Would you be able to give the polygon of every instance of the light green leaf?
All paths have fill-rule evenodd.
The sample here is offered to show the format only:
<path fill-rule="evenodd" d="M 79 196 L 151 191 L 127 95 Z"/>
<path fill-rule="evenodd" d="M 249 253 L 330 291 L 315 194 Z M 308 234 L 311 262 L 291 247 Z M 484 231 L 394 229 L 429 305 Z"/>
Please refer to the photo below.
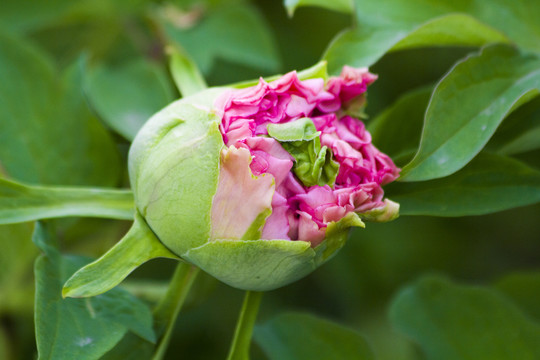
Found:
<path fill-rule="evenodd" d="M 71 68 L 62 79 L 56 71 L 48 58 L 22 40 L 0 33 L 0 123 L 0 157 L 2 166 L 11 177 L 31 183 L 74 185 L 113 185 L 117 183 L 120 173 L 120 159 L 115 145 L 110 136 L 88 108 L 82 95 L 81 75 L 77 68 Z"/>
<path fill-rule="evenodd" d="M 25 185 L 0 178 L 0 224 L 16 223 L 47 218 L 68 217 L 74 216 L 81 217 L 99 217 L 119 219 L 133 219 L 134 209 L 133 194 L 128 190 L 93 188 L 30 186 Z"/>
<path fill-rule="evenodd" d="M 98 359 L 118 342 L 129 329 L 152 342 L 155 338 L 152 328 L 152 316 L 149 308 L 144 304 L 123 290 L 116 289 L 104 295 L 90 299 L 62 299 L 61 294 L 62 284 L 71 272 L 88 261 L 84 258 L 72 256 L 61 256 L 55 246 L 53 235 L 50 230 L 44 224 L 38 223 L 34 235 L 34 242 L 46 253 L 37 259 L 35 266 L 36 286 L 36 303 L 35 316 L 37 347 L 40 359 L 69 360 L 74 359 L 89 360 Z"/>
<path fill-rule="evenodd" d="M 124 237 L 112 248 L 105 254 L 95 261 L 81 269 L 71 276 L 64 286 L 61 294 L 65 297 L 87 297 L 99 295 L 111 289 L 117 285 L 134 270 L 143 263 L 154 258 L 162 257 L 178 259 L 176 255 L 172 253 L 157 239 L 152 231 L 141 216 L 137 214 L 132 227 Z"/>
<path fill-rule="evenodd" d="M 486 214 L 535 203 L 540 201 L 540 172 L 515 159 L 497 155 L 481 153 L 478 157 L 460 171 L 448 177 L 424 182 L 412 183 L 396 183 L 388 185 L 385 189 L 387 195 L 402 206 L 400 210 L 402 215 L 462 216 Z"/>
<path fill-rule="evenodd" d="M 88 96 L 90 101 L 105 122 L 128 140 L 133 140 L 137 132 L 148 119 L 156 112 L 173 100 L 173 93 L 164 71 L 157 65 L 142 59 L 137 59 L 115 67 L 101 66 L 91 71 L 88 75 Z"/>
<path fill-rule="evenodd" d="M 376 62 L 387 52 L 413 48 L 432 46 L 481 46 L 489 43 L 508 42 L 508 40 L 503 34 L 468 15 L 460 14 L 452 14 L 444 15 L 440 14 L 431 19 L 427 18 L 421 21 L 372 24 L 361 24 L 359 28 L 347 31 L 338 36 L 331 44 L 323 57 L 330 63 L 330 74 L 338 73 L 343 65 L 358 66 L 370 66 Z"/>
<path fill-rule="evenodd" d="M 254 339 L 261 347 L 270 360 L 294 360 L 299 359 L 322 360 L 330 359 L 337 360 L 349 360 L 353 359 L 362 360 L 374 359 L 372 352 L 364 337 L 354 330 L 330 321 L 309 314 L 297 313 L 285 313 L 279 315 L 262 325 L 256 325 L 254 332 Z"/>
<path fill-rule="evenodd" d="M 207 74 L 217 59 L 222 59 L 268 71 L 276 71 L 279 67 L 279 60 L 272 35 L 264 19 L 255 8 L 247 4 L 222 6 L 207 12 L 200 21 L 191 28 L 183 29 L 175 25 L 167 19 L 163 19 L 166 33 L 172 41 L 180 45 L 193 59 L 203 73 Z"/>
<path fill-rule="evenodd" d="M 540 59 L 535 56 L 522 54 L 516 49 L 505 46 L 493 46 L 484 49 L 481 53 L 470 57 L 459 63 L 440 82 L 435 89 L 426 113 L 421 143 L 417 153 L 412 161 L 403 168 L 400 179 L 406 181 L 417 181 L 433 179 L 449 175 L 463 167 L 482 149 L 501 122 L 505 118 L 522 96 L 527 95 L 532 89 L 540 89 Z"/>
<path fill-rule="evenodd" d="M 284 4 L 287 10 L 288 14 L 292 17 L 295 11 L 298 7 L 313 6 L 320 7 L 340 12 L 348 13 L 352 12 L 353 8 L 353 0 L 334 0 L 330 1 L 324 0 L 284 0 Z"/>
<path fill-rule="evenodd" d="M 393 301 L 390 310 L 390 318 L 395 327 L 418 342 L 429 359 L 445 360 L 456 359 L 471 360 L 538 359 L 540 355 L 540 325 L 531 321 L 512 303 L 497 292 L 485 287 L 457 285 L 444 278 L 432 276 L 426 276 L 401 291 Z"/>
<path fill-rule="evenodd" d="M 521 272 L 511 273 L 503 277 L 494 283 L 494 287 L 511 299 L 525 312 L 538 322 L 540 322 L 540 302 L 537 300 L 540 299 L 540 272 L 536 271 L 537 272 L 530 271 L 532 272 Z"/>
<path fill-rule="evenodd" d="M 308 118 L 303 118 L 284 124 L 268 124 L 268 134 L 279 142 L 287 152 L 293 156 L 295 160 L 292 170 L 302 183 L 306 186 L 312 186 L 317 185 L 322 186 L 326 185 L 333 186 L 335 182 L 339 168 L 339 165 L 333 158 L 331 150 L 325 146 L 321 147 L 319 135 L 312 120 Z"/>
<path fill-rule="evenodd" d="M 188 55 L 181 51 L 171 48 L 169 50 L 170 61 L 169 63 L 170 71 L 177 87 L 181 93 L 183 97 L 191 95 L 207 88 L 207 86 L 203 76 L 195 63 Z"/>
<path fill-rule="evenodd" d="M 522 153 L 540 148 L 540 97 L 538 97 L 528 103 L 520 107 L 509 115 L 503 122 L 497 130 L 493 137 L 485 147 L 488 149 L 504 155 L 510 155 Z"/>
<path fill-rule="evenodd" d="M 434 86 L 427 86 L 410 91 L 403 95 L 393 104 L 374 119 L 368 125 L 368 129 L 372 137 L 372 142 L 378 149 L 392 157 L 395 162 L 400 165 L 410 160 L 409 155 L 413 155 L 417 148 L 420 141 L 420 136 L 424 119 L 424 115 Z"/>

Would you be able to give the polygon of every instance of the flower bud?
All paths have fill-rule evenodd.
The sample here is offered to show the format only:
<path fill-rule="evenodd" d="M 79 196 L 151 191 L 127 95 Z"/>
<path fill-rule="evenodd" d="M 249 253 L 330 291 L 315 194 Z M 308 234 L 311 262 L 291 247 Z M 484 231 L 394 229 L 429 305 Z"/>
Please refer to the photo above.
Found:
<path fill-rule="evenodd" d="M 371 145 L 371 137 L 360 120 L 349 115 L 348 109 L 364 103 L 366 88 L 377 78 L 366 70 L 345 67 L 341 77 L 300 79 L 295 71 L 270 82 L 261 79 L 257 85 L 241 89 L 227 88 L 212 88 L 172 103 L 149 120 L 134 140 L 129 156 L 129 171 L 137 209 L 159 240 L 173 253 L 234 287 L 250 290 L 270 290 L 292 282 L 306 275 L 326 261 L 345 244 L 350 226 L 364 226 L 362 220 L 387 221 L 397 217 L 399 205 L 384 199 L 381 186 L 396 179 L 399 171 L 390 158 Z"/>

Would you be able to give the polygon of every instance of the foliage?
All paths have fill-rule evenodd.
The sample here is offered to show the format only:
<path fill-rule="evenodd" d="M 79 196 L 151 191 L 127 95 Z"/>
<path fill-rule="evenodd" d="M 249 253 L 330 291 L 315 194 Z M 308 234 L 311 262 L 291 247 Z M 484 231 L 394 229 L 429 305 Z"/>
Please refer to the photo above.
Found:
<path fill-rule="evenodd" d="M 173 275 L 184 290 L 166 290 L 175 260 L 157 260 L 141 267 L 125 285 L 90 299 L 62 299 L 62 283 L 90 259 L 68 253 L 100 256 L 129 230 L 124 220 L 134 220 L 132 192 L 128 189 L 126 158 L 130 143 L 147 118 L 175 99 L 204 87 L 243 82 L 249 79 L 306 68 L 324 59 L 333 75 L 344 65 L 367 66 L 380 77 L 369 91 L 366 122 L 376 146 L 391 156 L 402 169 L 400 181 L 385 188 L 386 194 L 401 205 L 401 218 L 394 223 L 355 230 L 341 253 L 310 276 L 290 286 L 265 294 L 254 334 L 253 359 L 439 359 L 534 359 L 540 357 L 539 204 L 540 186 L 540 2 L 533 0 L 339 0 L 285 0 L 283 4 L 242 0 L 153 1 L 149 0 L 3 1 L 0 18 L 0 247 L 0 359 L 55 359 L 176 358 L 178 354 L 189 354 L 190 359 L 224 358 L 234 331 L 235 308 L 239 308 L 241 293 L 202 273 L 197 277 L 185 266 Z M 148 258 L 152 245 L 131 246 L 128 241 L 118 244 L 137 254 L 139 264 Z M 113 252 L 108 261 L 126 276 L 135 265 L 117 260 Z M 174 328 L 182 303 L 185 307 Z M 31 278 L 34 261 L 35 287 Z"/>

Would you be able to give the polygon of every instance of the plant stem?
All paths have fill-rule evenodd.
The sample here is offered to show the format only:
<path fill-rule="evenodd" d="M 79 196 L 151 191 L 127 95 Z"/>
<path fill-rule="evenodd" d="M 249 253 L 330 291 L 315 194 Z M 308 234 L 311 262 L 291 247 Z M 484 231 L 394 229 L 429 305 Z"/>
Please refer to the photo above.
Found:
<path fill-rule="evenodd" d="M 177 317 L 189 291 L 195 279 L 199 269 L 184 262 L 179 262 L 172 278 L 167 292 L 156 307 L 154 311 L 154 328 L 156 335 L 159 340 L 157 348 L 152 360 L 161 360 L 165 354 Z"/>
<path fill-rule="evenodd" d="M 249 360 L 249 351 L 253 329 L 256 319 L 263 292 L 256 292 L 246 291 L 242 307 L 229 353 L 227 360 Z"/>

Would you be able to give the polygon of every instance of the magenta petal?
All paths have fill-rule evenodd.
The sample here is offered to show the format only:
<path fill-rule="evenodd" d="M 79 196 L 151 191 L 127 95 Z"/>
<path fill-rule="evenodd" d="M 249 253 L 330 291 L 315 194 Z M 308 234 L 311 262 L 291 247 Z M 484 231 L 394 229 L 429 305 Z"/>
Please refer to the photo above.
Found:
<path fill-rule="evenodd" d="M 290 239 L 288 235 L 290 229 L 289 225 L 288 214 L 289 207 L 286 198 L 282 196 L 276 192 L 273 197 L 272 204 L 272 214 L 269 216 L 263 229 L 261 238 L 266 239 Z"/>

